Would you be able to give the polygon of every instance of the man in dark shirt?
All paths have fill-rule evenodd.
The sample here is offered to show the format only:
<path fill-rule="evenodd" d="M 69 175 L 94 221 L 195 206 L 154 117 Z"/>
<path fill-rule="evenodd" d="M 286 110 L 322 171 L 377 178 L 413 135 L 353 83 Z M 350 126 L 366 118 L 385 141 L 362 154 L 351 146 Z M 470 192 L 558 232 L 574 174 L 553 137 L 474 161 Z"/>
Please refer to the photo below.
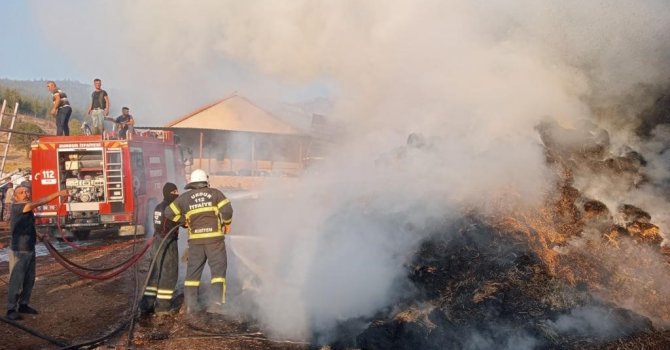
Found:
<path fill-rule="evenodd" d="M 171 311 L 174 290 L 177 284 L 179 263 L 178 258 L 178 233 L 177 229 L 171 233 L 170 237 L 165 238 L 168 233 L 179 224 L 167 219 L 164 215 L 164 211 L 179 195 L 177 186 L 173 183 L 167 182 L 163 188 L 163 201 L 156 206 L 153 214 L 155 240 L 152 247 L 152 257 L 156 257 L 154 268 L 150 272 L 150 278 L 145 290 L 140 305 L 141 312 L 145 314 L 155 312 L 158 314 L 164 314 Z M 164 243 L 162 241 L 166 239 Z"/>
<path fill-rule="evenodd" d="M 115 121 L 117 127 L 119 139 L 126 139 L 128 134 L 129 133 L 133 134 L 134 130 L 133 128 L 135 123 L 133 116 L 129 114 L 129 107 L 122 107 L 122 115 L 118 116 Z"/>
<path fill-rule="evenodd" d="M 47 88 L 52 94 L 53 103 L 50 114 L 56 117 L 57 136 L 69 136 L 69 125 L 68 125 L 72 110 L 68 99 L 66 93 L 57 87 L 55 82 L 51 81 L 47 81 Z"/>
<path fill-rule="evenodd" d="M 107 92 L 101 88 L 101 80 L 97 78 L 93 80 L 95 89 L 91 96 L 92 97 L 92 101 L 88 110 L 87 114 L 91 116 L 92 122 L 92 134 L 97 135 L 104 133 L 104 119 L 109 115 L 110 101 Z"/>
<path fill-rule="evenodd" d="M 11 241 L 11 248 L 15 261 L 14 265 L 10 273 L 10 278 L 8 288 L 7 318 L 11 320 L 17 320 L 22 318 L 20 313 L 37 314 L 37 311 L 28 305 L 35 280 L 35 247 L 36 239 L 35 218 L 32 210 L 58 197 L 68 195 L 68 190 L 63 190 L 42 198 L 34 202 L 30 202 L 30 188 L 21 183 L 14 191 L 14 202 L 11 207 L 10 221 Z"/>

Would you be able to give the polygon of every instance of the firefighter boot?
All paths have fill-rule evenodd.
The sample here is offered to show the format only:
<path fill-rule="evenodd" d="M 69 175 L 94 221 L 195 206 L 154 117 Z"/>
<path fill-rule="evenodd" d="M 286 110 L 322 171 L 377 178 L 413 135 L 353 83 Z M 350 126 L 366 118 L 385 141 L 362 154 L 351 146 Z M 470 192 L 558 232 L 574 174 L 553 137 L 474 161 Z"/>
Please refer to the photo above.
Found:
<path fill-rule="evenodd" d="M 210 313 L 224 314 L 227 308 L 225 307 L 226 303 L 225 292 L 226 294 L 226 283 L 225 278 L 214 278 L 213 281 L 211 290 L 213 299 L 214 302 L 207 308 L 207 312 Z"/>
<path fill-rule="evenodd" d="M 228 308 L 225 303 L 214 303 L 208 307 L 206 311 L 208 313 L 222 314 L 226 314 L 228 310 Z"/>
<path fill-rule="evenodd" d="M 144 295 L 141 300 L 139 307 L 141 314 L 149 314 L 154 312 L 155 297 L 148 296 Z"/>
<path fill-rule="evenodd" d="M 186 313 L 192 314 L 200 312 L 202 310 L 198 302 L 198 287 L 192 286 L 186 286 L 184 289 L 184 301 Z"/>
<path fill-rule="evenodd" d="M 171 314 L 174 310 L 173 311 L 173 306 L 171 300 L 164 300 L 158 299 L 156 303 L 155 312 L 155 314 L 160 316 L 161 315 Z"/>

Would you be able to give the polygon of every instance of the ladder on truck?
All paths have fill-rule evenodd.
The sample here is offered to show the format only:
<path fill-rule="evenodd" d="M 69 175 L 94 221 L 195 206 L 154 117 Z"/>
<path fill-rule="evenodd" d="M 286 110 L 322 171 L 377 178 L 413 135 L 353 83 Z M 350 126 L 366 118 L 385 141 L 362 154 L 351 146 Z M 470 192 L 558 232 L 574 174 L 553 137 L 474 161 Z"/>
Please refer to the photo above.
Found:
<path fill-rule="evenodd" d="M 105 184 L 107 200 L 109 202 L 124 202 L 123 168 L 122 165 L 122 154 L 121 149 L 105 149 L 105 176 L 106 184 Z"/>
<path fill-rule="evenodd" d="M 14 125 L 17 116 L 19 103 L 16 102 L 11 118 L 9 122 L 8 128 L 6 128 L 5 117 L 5 110 L 7 105 L 7 101 L 3 100 L 2 106 L 0 112 L 0 127 L 7 136 L 4 138 L 0 138 L 0 144 L 2 148 L 2 158 L 0 162 L 0 178 L 4 178 L 5 171 L 5 166 L 10 144 Z"/>

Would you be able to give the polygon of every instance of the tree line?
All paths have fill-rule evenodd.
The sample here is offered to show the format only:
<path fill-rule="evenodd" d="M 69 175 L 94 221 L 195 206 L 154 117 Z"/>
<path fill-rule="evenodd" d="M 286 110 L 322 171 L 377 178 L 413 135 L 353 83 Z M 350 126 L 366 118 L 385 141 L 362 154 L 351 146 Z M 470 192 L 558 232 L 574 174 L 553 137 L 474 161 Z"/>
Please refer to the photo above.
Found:
<path fill-rule="evenodd" d="M 4 113 L 13 113 L 14 106 L 17 102 L 19 103 L 18 112 L 20 114 L 29 115 L 38 118 L 46 119 L 50 117 L 49 113 L 52 106 L 52 100 L 43 96 L 36 96 L 23 93 L 16 89 L 0 85 L 0 102 L 1 104 L 3 99 L 7 101 L 7 106 Z M 73 112 L 71 118 L 77 119 L 81 121 L 84 117 L 85 112 L 73 106 Z"/>
<path fill-rule="evenodd" d="M 18 114 L 31 116 L 42 119 L 54 118 L 48 114 L 52 106 L 52 100 L 43 96 L 34 96 L 29 94 L 23 93 L 16 89 L 0 85 L 0 108 L 3 100 L 7 101 L 5 112 L 5 116 L 13 114 L 15 105 L 18 101 Z M 26 152 L 26 157 L 30 158 L 31 143 L 38 137 L 36 136 L 14 133 L 11 142 L 11 147 L 15 147 Z M 14 126 L 13 130 L 40 135 L 45 134 L 44 130 L 39 126 L 33 123 L 17 120 Z M 76 135 L 81 134 L 80 125 L 85 116 L 82 110 L 73 108 L 73 112 L 70 121 L 71 135 Z M 10 118 L 3 117 L 0 127 L 6 129 L 10 127 Z"/>

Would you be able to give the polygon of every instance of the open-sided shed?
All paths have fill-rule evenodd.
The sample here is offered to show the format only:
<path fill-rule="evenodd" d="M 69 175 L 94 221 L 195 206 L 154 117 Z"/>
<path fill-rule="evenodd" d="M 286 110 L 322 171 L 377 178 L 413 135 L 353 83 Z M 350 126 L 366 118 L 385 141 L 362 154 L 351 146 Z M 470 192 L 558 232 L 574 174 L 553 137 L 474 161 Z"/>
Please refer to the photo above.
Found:
<path fill-rule="evenodd" d="M 234 176 L 295 176 L 302 170 L 305 147 L 309 141 L 309 135 L 286 123 L 242 96 L 233 95 L 222 99 L 168 123 L 166 127 L 182 129 L 177 132 L 181 138 L 183 145 L 193 150 L 194 166 L 204 169 L 213 175 Z"/>

